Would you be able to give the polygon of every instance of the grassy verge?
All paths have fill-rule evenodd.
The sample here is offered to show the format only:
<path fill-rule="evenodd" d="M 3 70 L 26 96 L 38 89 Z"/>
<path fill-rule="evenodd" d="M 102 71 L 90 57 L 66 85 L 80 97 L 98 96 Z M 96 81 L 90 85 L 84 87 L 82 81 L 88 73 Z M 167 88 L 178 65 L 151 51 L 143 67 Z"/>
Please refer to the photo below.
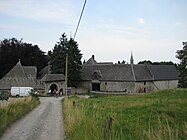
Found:
<path fill-rule="evenodd" d="M 65 123 L 65 128 L 67 139 L 74 140 L 89 140 L 87 139 L 96 140 L 108 139 L 113 140 L 123 140 L 128 139 L 137 140 L 141 139 L 154 140 L 160 139 L 165 140 L 171 139 L 169 140 L 187 139 L 187 89 L 176 89 L 174 90 L 167 90 L 156 92 L 151 94 L 131 96 L 112 96 L 84 99 L 77 98 L 75 97 L 63 100 L 63 104 Z"/>
<path fill-rule="evenodd" d="M 30 97 L 27 97 L 23 100 L 18 101 L 20 102 L 13 102 L 8 105 L 8 106 L 0 108 L 0 136 L 4 133 L 5 129 L 12 124 L 12 123 L 21 118 L 21 117 L 29 112 L 39 104 L 39 98 L 28 96 Z"/>

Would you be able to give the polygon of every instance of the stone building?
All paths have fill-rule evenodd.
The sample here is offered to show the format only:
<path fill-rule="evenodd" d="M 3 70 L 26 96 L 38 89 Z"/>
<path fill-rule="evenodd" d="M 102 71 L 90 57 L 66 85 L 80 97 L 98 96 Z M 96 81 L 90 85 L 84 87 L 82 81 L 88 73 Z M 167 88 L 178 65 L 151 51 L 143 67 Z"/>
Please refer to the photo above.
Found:
<path fill-rule="evenodd" d="M 98 91 L 103 92 L 133 93 L 148 92 L 165 89 L 177 88 L 178 82 L 179 76 L 178 78 L 178 73 L 174 65 L 146 65 L 136 64 L 138 65 L 133 64 L 134 60 L 132 54 L 130 60 L 131 64 L 123 64 L 101 63 L 97 63 L 94 56 L 91 57 L 86 63 L 82 65 L 82 82 L 81 87 L 83 90 L 82 92 Z"/>
<path fill-rule="evenodd" d="M 19 61 L 19 62 L 0 80 L 0 90 L 8 91 L 10 94 L 11 87 L 32 87 L 39 92 L 40 95 L 46 95 L 50 89 L 52 93 L 54 89 L 59 90 L 62 88 L 63 88 L 65 79 L 63 74 L 50 74 L 50 71 L 49 66 L 46 67 L 41 71 L 37 74 L 37 68 L 34 66 L 22 66 L 20 60 Z"/>
<path fill-rule="evenodd" d="M 20 87 L 18 86 L 31 87 L 35 88 L 36 86 L 37 72 L 37 68 L 34 66 L 23 66 L 21 65 L 20 60 L 19 61 L 1 80 L 0 78 L 0 90 L 10 91 L 11 87 L 15 86 Z"/>
<path fill-rule="evenodd" d="M 114 64 L 111 62 L 98 63 L 95 59 L 94 54 L 87 62 L 82 65 L 82 71 L 81 76 L 82 80 L 78 88 L 72 88 L 74 93 L 88 93 L 92 91 L 99 92 L 109 92 L 122 94 L 126 93 L 128 94 L 133 93 L 148 92 L 165 89 L 177 88 L 178 82 L 179 76 L 178 78 L 178 73 L 174 65 L 146 65 L 134 64 L 133 56 L 131 54 L 130 64 Z M 22 66 L 20 60 L 0 81 L 0 90 L 5 90 L 10 91 L 12 86 L 22 86 L 32 87 L 38 91 L 42 95 L 46 95 L 50 91 L 64 89 L 65 87 L 65 76 L 62 74 L 51 74 L 50 70 L 50 66 L 45 67 L 44 69 L 37 74 L 37 69 L 33 66 Z"/>

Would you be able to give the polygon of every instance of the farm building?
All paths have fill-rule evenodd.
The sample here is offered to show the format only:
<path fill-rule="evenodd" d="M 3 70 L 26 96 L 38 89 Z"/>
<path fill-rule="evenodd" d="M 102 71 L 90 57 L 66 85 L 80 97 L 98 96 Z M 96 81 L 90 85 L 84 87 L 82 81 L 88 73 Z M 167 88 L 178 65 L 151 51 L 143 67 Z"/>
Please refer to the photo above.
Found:
<path fill-rule="evenodd" d="M 90 91 L 112 92 L 133 93 L 145 92 L 149 92 L 164 89 L 177 88 L 178 82 L 179 76 L 178 78 L 178 73 L 174 65 L 153 65 L 133 64 L 133 59 L 132 55 L 130 60 L 131 64 L 123 64 L 101 63 L 97 63 L 94 56 L 92 56 L 86 63 L 82 65 L 82 88 L 87 89 Z"/>
<path fill-rule="evenodd" d="M 82 93 L 87 93 L 91 91 L 101 92 L 126 93 L 136 93 L 149 92 L 164 89 L 177 88 L 178 82 L 179 76 L 178 78 L 178 73 L 174 65 L 153 65 L 133 64 L 133 57 L 131 56 L 130 64 L 114 64 L 111 62 L 103 63 L 99 63 L 96 61 L 93 55 L 87 62 L 82 65 L 82 72 L 81 76 L 82 80 L 79 88 L 72 88 L 73 92 Z M 36 67 L 32 66 L 21 66 L 20 60 L 0 81 L 0 90 L 9 90 L 13 86 L 25 86 L 32 87 L 40 92 L 41 95 L 44 95 L 50 90 L 58 89 L 56 90 L 64 89 L 65 85 L 65 76 L 62 74 L 50 74 L 50 66 L 45 67 L 44 69 L 37 74 Z"/>

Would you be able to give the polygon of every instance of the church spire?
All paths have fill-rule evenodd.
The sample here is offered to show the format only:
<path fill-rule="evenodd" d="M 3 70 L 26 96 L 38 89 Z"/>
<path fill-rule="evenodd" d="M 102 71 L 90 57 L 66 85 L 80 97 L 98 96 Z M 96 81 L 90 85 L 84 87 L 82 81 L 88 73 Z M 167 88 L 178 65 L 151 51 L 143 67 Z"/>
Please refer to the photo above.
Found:
<path fill-rule="evenodd" d="M 134 61 L 132 51 L 131 51 L 130 64 L 134 64 Z"/>

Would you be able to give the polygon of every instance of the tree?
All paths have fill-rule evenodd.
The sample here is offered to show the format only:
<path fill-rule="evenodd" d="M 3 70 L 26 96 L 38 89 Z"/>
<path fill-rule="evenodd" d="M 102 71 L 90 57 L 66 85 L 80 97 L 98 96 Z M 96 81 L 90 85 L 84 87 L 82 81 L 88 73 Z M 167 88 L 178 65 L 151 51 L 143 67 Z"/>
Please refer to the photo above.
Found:
<path fill-rule="evenodd" d="M 152 65 L 153 64 L 149 59 L 148 61 L 146 60 L 142 61 L 141 61 L 137 64 L 143 64 Z"/>
<path fill-rule="evenodd" d="M 176 65 L 171 61 L 167 61 L 169 62 L 164 61 L 158 62 L 151 62 L 149 59 L 148 61 L 146 60 L 142 61 L 141 61 L 137 64 L 141 64 L 154 65 Z"/>
<path fill-rule="evenodd" d="M 65 33 L 60 37 L 59 42 L 56 43 L 53 50 L 51 54 L 50 65 L 51 63 L 51 72 L 55 74 L 64 74 L 65 76 L 66 55 L 68 55 L 68 86 L 70 86 L 77 87 L 77 86 L 81 79 L 81 69 L 82 61 L 81 63 L 82 53 L 81 55 L 79 48 L 78 50 L 78 45 L 76 41 L 73 41 L 75 40 L 71 38 L 68 40 L 65 34 Z"/>
<path fill-rule="evenodd" d="M 180 62 L 177 67 L 177 68 L 179 72 L 179 76 L 180 78 L 179 83 L 179 87 L 183 88 L 187 88 L 187 42 L 183 42 L 183 49 L 181 50 L 177 50 L 176 54 L 177 52 L 176 59 L 177 57 L 180 61 Z"/>
<path fill-rule="evenodd" d="M 42 51 L 41 51 L 37 45 L 31 45 L 33 44 L 23 42 L 21 38 L 21 40 L 17 40 L 16 38 L 12 38 L 10 39 L 5 39 L 0 42 L 0 78 L 2 78 L 7 72 L 11 70 L 14 65 L 19 61 L 20 58 L 22 65 L 27 66 L 36 66 L 38 71 L 39 71 L 48 64 L 48 56 Z"/>

